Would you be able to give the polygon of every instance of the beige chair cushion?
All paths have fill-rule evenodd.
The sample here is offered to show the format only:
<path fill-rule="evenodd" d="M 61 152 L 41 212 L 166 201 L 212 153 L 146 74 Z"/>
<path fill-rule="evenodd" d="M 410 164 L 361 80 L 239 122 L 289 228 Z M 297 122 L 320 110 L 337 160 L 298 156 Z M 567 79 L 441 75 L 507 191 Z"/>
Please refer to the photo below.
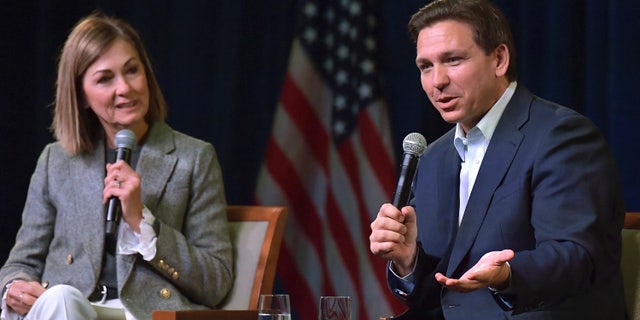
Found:
<path fill-rule="evenodd" d="M 623 249 L 622 258 L 622 267 L 625 289 L 625 297 L 630 319 L 636 320 L 640 320 L 640 230 L 634 229 L 622 229 L 622 245 Z"/>
<path fill-rule="evenodd" d="M 243 221 L 241 222 L 229 222 L 230 240 L 233 246 L 234 272 L 236 276 L 233 287 L 221 307 L 221 309 L 230 310 L 244 310 L 249 309 L 252 289 L 254 282 L 254 277 L 246 275 L 255 275 L 264 240 L 268 225 L 268 221 Z"/>

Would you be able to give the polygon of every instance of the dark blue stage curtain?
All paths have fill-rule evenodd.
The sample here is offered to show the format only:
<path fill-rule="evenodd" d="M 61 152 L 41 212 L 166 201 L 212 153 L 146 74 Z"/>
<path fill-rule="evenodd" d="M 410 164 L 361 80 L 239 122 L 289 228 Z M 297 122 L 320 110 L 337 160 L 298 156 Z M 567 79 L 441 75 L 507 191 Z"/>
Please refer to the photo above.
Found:
<path fill-rule="evenodd" d="M 97 9 L 128 20 L 137 28 L 146 44 L 170 107 L 169 122 L 174 128 L 212 143 L 216 146 L 223 167 L 228 202 L 238 204 L 251 202 L 257 173 L 262 159 L 287 61 L 294 25 L 294 9 L 300 4 L 295 0 L 205 0 L 183 1 L 172 0 L 134 1 L 41 0 L 37 1 L 3 1 L 0 10 L 0 151 L 0 211 L 2 218 L 0 225 L 0 263 L 6 258 L 18 227 L 30 176 L 42 147 L 52 139 L 48 129 L 51 119 L 49 106 L 53 98 L 57 54 L 66 36 L 79 18 Z M 600 127 L 610 144 L 619 166 L 624 186 L 628 210 L 640 211 L 640 144 L 634 137 L 633 127 L 640 124 L 640 64 L 639 60 L 640 4 L 637 0 L 547 0 L 525 1 L 501 0 L 495 2 L 504 10 L 512 25 L 517 45 L 519 81 L 540 96 L 575 109 L 589 117 Z M 411 14 L 427 2 L 412 0 L 379 0 L 380 42 L 382 46 L 385 92 L 390 108 L 390 118 L 398 156 L 402 139 L 408 132 L 421 131 L 430 142 L 449 128 L 431 107 L 420 87 L 418 73 L 414 63 L 415 49 L 406 31 L 406 24 Z"/>

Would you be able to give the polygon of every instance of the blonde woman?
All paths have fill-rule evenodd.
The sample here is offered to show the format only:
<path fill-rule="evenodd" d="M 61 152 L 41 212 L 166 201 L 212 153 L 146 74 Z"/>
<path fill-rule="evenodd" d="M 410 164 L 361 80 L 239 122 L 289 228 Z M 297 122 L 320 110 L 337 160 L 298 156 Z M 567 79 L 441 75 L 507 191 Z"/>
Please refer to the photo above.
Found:
<path fill-rule="evenodd" d="M 165 122 L 166 105 L 139 35 L 124 21 L 99 14 L 94 14 L 80 20 L 67 39 L 60 55 L 52 130 L 57 141 L 46 146 L 39 159 L 31 181 L 16 242 L 7 261 L 0 271 L 0 284 L 3 288 L 2 315 L 5 319 L 98 319 L 101 305 L 120 312 L 123 319 L 150 319 L 153 309 L 214 309 L 232 286 L 232 258 L 225 212 L 226 204 L 220 167 L 213 145 L 172 130 Z M 116 133 L 123 129 L 134 131 L 138 144 L 132 149 L 130 162 L 116 161 L 114 140 Z M 121 202 L 122 215 L 115 233 L 105 235 L 105 205 L 112 196 Z"/>

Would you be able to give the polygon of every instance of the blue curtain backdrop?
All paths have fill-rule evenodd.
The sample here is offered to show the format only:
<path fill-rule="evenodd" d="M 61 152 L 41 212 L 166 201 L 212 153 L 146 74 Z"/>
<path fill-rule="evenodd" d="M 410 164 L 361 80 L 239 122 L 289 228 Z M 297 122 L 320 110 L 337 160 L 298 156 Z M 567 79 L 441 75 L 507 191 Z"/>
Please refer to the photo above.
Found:
<path fill-rule="evenodd" d="M 49 130 L 57 54 L 68 32 L 79 18 L 97 9 L 128 20 L 140 33 L 145 42 L 170 107 L 169 122 L 176 129 L 213 143 L 219 153 L 229 204 L 251 203 L 257 173 L 263 156 L 287 60 L 295 22 L 296 0 L 270 0 L 185 1 L 169 0 L 141 1 L 56 1 L 3 1 L 0 7 L 0 176 L 0 264 L 6 259 L 19 225 L 29 180 L 38 156 L 44 145 L 52 140 Z M 602 130 L 609 142 L 622 174 L 628 210 L 640 211 L 640 144 L 635 138 L 635 126 L 640 124 L 640 38 L 640 2 L 611 0 L 547 0 L 525 1 L 502 0 L 496 2 L 508 15 L 517 43 L 519 81 L 540 96 L 573 108 L 591 118 Z M 406 24 L 411 14 L 427 2 L 413 0 L 379 0 L 380 41 L 383 55 L 383 74 L 397 154 L 401 156 L 401 141 L 408 132 L 421 131 L 431 142 L 449 127 L 432 108 L 421 89 L 414 61 L 415 49 L 406 32 Z"/>

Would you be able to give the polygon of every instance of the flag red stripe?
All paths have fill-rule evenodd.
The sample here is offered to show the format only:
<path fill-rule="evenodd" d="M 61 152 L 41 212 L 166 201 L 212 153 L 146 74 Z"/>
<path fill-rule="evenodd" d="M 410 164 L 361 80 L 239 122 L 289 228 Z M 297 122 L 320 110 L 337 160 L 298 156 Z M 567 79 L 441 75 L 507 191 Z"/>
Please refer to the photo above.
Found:
<path fill-rule="evenodd" d="M 324 127 L 315 114 L 312 107 L 291 77 L 288 72 L 285 76 L 281 97 L 281 104 L 297 126 L 298 130 L 301 131 L 307 145 L 312 146 L 310 149 L 317 160 L 323 167 L 326 176 L 328 172 L 328 150 L 330 143 L 330 139 Z"/>
<path fill-rule="evenodd" d="M 294 166 L 275 140 L 271 137 L 268 143 L 268 151 L 265 163 L 267 169 L 272 177 L 281 188 L 289 201 L 292 211 L 299 214 L 304 212 L 305 216 L 299 218 L 301 227 L 314 248 L 321 261 L 322 283 L 322 290 L 328 294 L 334 294 L 334 290 L 332 285 L 329 280 L 326 264 L 327 262 L 324 255 L 325 249 L 323 242 L 322 228 L 322 224 L 317 211 L 312 201 L 304 190 L 304 185 L 297 175 Z"/>
<path fill-rule="evenodd" d="M 353 297 L 352 319 L 366 320 L 397 313 L 402 308 L 386 287 L 385 261 L 373 256 L 368 248 L 369 225 L 380 202 L 391 198 L 397 174 L 390 145 L 386 109 L 379 98 L 380 93 L 371 73 L 353 67 L 360 61 L 374 61 L 373 52 L 354 51 L 356 60 L 332 59 L 332 53 L 318 46 L 319 42 L 306 37 L 294 39 L 289 65 L 284 80 L 279 103 L 258 185 L 259 201 L 271 204 L 288 205 L 291 214 L 286 231 L 278 267 L 279 278 L 292 297 L 292 308 L 299 319 L 313 319 L 317 317 L 319 295 L 347 294 Z M 343 12 L 345 3 L 334 8 L 332 3 L 310 1 L 306 3 L 301 16 L 309 24 L 306 35 L 313 36 L 315 30 L 328 37 L 342 32 L 332 23 L 328 26 L 316 12 L 333 9 Z M 360 21 L 370 16 L 354 11 L 340 19 Z M 342 45 L 360 48 L 359 39 L 340 39 Z M 351 80 L 345 83 L 344 70 L 354 70 L 346 76 Z M 353 2 L 349 8 L 360 8 L 361 3 Z M 360 110 L 349 109 L 360 104 Z M 335 128 L 345 130 L 338 133 L 334 132 Z M 369 95 L 366 88 L 373 88 Z"/>
<path fill-rule="evenodd" d="M 283 106 L 289 115 L 294 120 L 308 145 L 313 146 L 312 151 L 317 161 L 324 171 L 327 181 L 331 180 L 328 176 L 329 161 L 328 150 L 331 142 L 324 128 L 313 111 L 311 106 L 304 95 L 299 89 L 295 82 L 293 82 L 291 78 L 287 73 L 281 101 Z M 338 249 L 358 293 L 360 302 L 362 300 L 361 282 L 358 268 L 357 252 L 352 243 L 351 237 L 345 221 L 340 209 L 335 202 L 330 185 L 326 185 L 328 195 L 327 204 L 327 216 L 332 228 L 328 228 L 338 245 Z M 292 205 L 297 212 L 310 212 L 303 208 L 299 208 L 295 205 Z M 316 228 L 321 225 L 319 221 L 309 224 L 312 225 L 315 223 Z M 320 251 L 320 255 L 325 255 L 323 251 Z M 329 295 L 328 291 L 321 294 Z M 315 146 L 324 146 L 319 148 Z M 327 259 L 323 256 L 323 260 Z"/>
<path fill-rule="evenodd" d="M 362 147 L 368 159 L 376 159 L 368 162 L 372 167 L 374 173 L 378 179 L 380 187 L 391 197 L 394 189 L 393 187 L 397 180 L 396 171 L 390 168 L 394 168 L 393 161 L 388 151 L 383 144 L 383 140 L 375 126 L 368 112 L 361 112 L 358 122 L 359 126 L 358 133 Z M 368 256 L 374 269 L 374 271 L 380 283 L 386 283 L 386 262 L 376 257 L 368 250 Z M 366 212 L 360 212 L 361 224 L 363 235 L 368 236 L 364 239 L 365 243 L 369 243 L 368 235 L 370 232 L 369 224 L 371 223 L 370 213 L 366 211 L 367 207 L 363 204 L 360 208 L 364 208 Z M 391 305 L 393 311 L 397 313 L 407 308 L 388 290 L 384 290 L 384 294 Z M 358 196 L 358 202 L 364 202 L 360 193 Z M 351 181 L 356 181 L 352 177 Z M 364 189 L 358 189 L 364 191 Z"/>
<path fill-rule="evenodd" d="M 331 230 L 332 235 L 338 245 L 343 260 L 352 280 L 353 281 L 359 303 L 359 311 L 360 317 L 370 319 L 371 316 L 365 317 L 367 314 L 366 305 L 363 292 L 362 291 L 362 281 L 359 269 L 359 262 L 357 256 L 357 252 L 350 235 L 351 233 L 346 225 L 342 211 L 332 193 L 331 194 L 327 202 L 327 214 L 330 221 L 340 223 L 333 224 L 333 228 Z M 337 293 L 343 295 L 347 295 L 343 293 Z"/>
<path fill-rule="evenodd" d="M 358 135 L 368 159 L 376 159 L 368 162 L 373 167 L 373 171 L 378 179 L 380 186 L 390 198 L 394 190 L 394 186 L 397 182 L 397 173 L 395 169 L 395 165 L 389 152 L 381 142 L 384 141 L 372 120 L 368 112 L 361 112 L 358 122 L 359 124 Z"/>
<path fill-rule="evenodd" d="M 306 98 L 288 73 L 285 78 L 281 102 L 283 107 L 298 126 L 307 144 L 313 146 L 312 151 L 318 162 L 328 175 L 328 150 L 324 148 L 319 148 L 315 146 L 329 146 L 331 142 L 322 125 L 318 120 Z M 338 244 L 338 249 L 353 283 L 358 296 L 358 301 L 363 301 L 362 283 L 358 266 L 357 251 L 353 245 L 344 217 L 334 198 L 330 194 L 327 205 L 327 214 L 331 223 L 330 232 Z M 358 165 L 355 158 L 342 162 L 345 167 Z M 309 212 L 307 208 L 299 208 L 296 204 L 291 204 L 296 212 Z M 385 275 L 383 271 L 374 273 L 379 276 L 378 281 L 385 281 Z M 366 315 L 365 303 L 361 303 L 361 314 Z M 351 182 L 360 180 L 351 177 Z M 299 187 L 294 187 L 295 190 L 304 190 Z M 360 185 L 354 190 L 361 190 Z M 333 192 L 329 188 L 328 193 Z"/>
<path fill-rule="evenodd" d="M 369 226 L 371 222 L 370 214 L 363 198 L 363 187 L 360 183 L 359 171 L 357 165 L 358 161 L 354 151 L 351 137 L 337 148 L 342 162 L 345 164 L 346 171 L 349 177 L 349 181 L 353 184 L 354 196 L 357 203 L 358 212 L 357 212 L 360 222 L 361 233 L 364 238 L 359 241 L 364 241 L 364 243 L 369 243 L 368 235 L 370 234 L 370 230 Z M 373 267 L 373 271 L 379 283 L 386 283 L 385 261 L 374 256 L 368 250 L 367 256 L 370 263 Z M 386 290 L 384 290 L 386 296 L 391 298 L 393 296 Z"/>
<path fill-rule="evenodd" d="M 291 78 L 289 74 L 286 75 L 282 95 L 281 104 L 290 116 L 298 126 L 308 144 L 314 146 L 313 151 L 315 156 L 327 175 L 329 170 L 328 155 L 328 147 L 331 142 L 325 132 L 324 126 L 319 122 L 305 96 L 299 89 L 297 85 Z M 354 287 L 357 293 L 359 301 L 363 301 L 362 285 L 356 251 L 351 234 L 346 226 L 342 212 L 331 194 L 327 202 L 327 211 L 326 213 L 331 224 L 330 232 L 338 244 L 337 247 L 349 275 L 354 284 Z M 320 225 L 315 222 L 309 221 L 305 228 L 316 228 Z M 355 159 L 348 164 L 343 164 L 347 166 L 357 165 Z M 360 314 L 365 315 L 364 303 L 358 304 L 363 308 Z M 299 211 L 295 208 L 295 212 L 308 212 L 307 210 L 303 209 Z M 324 261 L 329 258 L 324 256 L 320 259 Z M 315 146 L 323 146 L 321 149 Z M 294 208 L 298 206 L 292 204 Z M 321 294 L 330 294 L 325 292 Z"/>
<path fill-rule="evenodd" d="M 307 213 L 304 218 L 300 220 L 304 232 L 308 237 L 317 252 L 324 252 L 324 246 L 322 242 L 322 233 L 320 228 L 318 228 L 321 224 L 317 211 L 307 193 L 305 193 L 303 183 L 295 173 L 296 171 L 294 166 L 272 137 L 268 144 L 268 157 L 266 163 L 267 170 L 273 178 L 281 187 L 295 212 L 303 212 Z"/>
<path fill-rule="evenodd" d="M 300 319 L 313 319 L 317 318 L 318 310 L 318 306 L 315 304 L 311 304 L 299 303 L 304 302 L 313 301 L 317 299 L 316 296 L 308 285 L 304 276 L 299 271 L 293 262 L 296 258 L 292 256 L 291 252 L 287 244 L 283 240 L 278 261 L 277 272 L 280 276 L 280 278 L 286 288 L 291 288 L 290 301 L 292 312 L 298 315 Z M 296 308 L 297 305 L 304 306 L 303 308 Z"/>

